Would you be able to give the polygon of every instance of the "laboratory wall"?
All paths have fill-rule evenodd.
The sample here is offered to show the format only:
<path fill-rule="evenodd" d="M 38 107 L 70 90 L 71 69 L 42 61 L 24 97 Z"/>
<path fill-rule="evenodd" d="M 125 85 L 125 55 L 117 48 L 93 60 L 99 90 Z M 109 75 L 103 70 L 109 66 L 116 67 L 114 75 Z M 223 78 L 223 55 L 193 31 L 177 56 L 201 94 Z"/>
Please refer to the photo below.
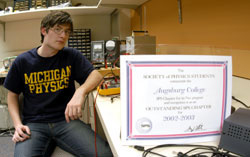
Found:
<path fill-rule="evenodd" d="M 132 30 L 148 30 L 150 35 L 156 36 L 157 50 L 157 54 L 178 54 L 225 55 L 232 56 L 233 64 L 233 75 L 246 78 L 250 78 L 248 67 L 250 67 L 250 43 L 249 45 L 250 37 L 250 0 L 170 0 L 150 0 L 131 12 L 131 26 Z M 181 5 L 177 4 L 181 1 Z"/>

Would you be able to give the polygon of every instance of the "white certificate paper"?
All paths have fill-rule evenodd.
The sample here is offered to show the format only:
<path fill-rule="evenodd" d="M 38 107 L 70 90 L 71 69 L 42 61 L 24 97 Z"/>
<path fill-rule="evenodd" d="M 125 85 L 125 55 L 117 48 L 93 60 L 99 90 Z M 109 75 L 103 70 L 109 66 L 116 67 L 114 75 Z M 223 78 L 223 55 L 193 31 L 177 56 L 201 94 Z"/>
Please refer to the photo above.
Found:
<path fill-rule="evenodd" d="M 174 143 L 188 143 L 214 141 L 218 139 L 222 128 L 224 119 L 230 115 L 231 107 L 232 75 L 232 63 L 230 56 L 214 56 L 180 55 L 132 55 L 130 56 L 121 56 L 121 125 L 122 141 L 124 145 L 146 145 Z"/>

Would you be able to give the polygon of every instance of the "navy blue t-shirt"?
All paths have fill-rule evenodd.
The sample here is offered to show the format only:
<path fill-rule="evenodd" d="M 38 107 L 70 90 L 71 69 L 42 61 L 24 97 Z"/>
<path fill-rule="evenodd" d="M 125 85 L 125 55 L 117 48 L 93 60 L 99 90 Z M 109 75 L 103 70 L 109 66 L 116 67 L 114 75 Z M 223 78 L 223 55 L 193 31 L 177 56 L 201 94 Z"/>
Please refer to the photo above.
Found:
<path fill-rule="evenodd" d="M 37 51 L 38 47 L 19 55 L 15 60 L 12 65 L 9 71 L 4 83 L 4 87 L 13 92 L 17 94 L 23 93 L 24 97 L 23 104 L 23 123 L 32 122 L 56 122 L 60 121 L 65 120 L 64 111 L 65 113 L 66 106 L 72 97 L 75 91 L 74 81 L 76 81 L 80 84 L 83 84 L 88 76 L 94 69 L 91 63 L 78 51 L 74 49 L 65 47 L 61 50 L 55 55 L 51 57 L 42 57 L 38 55 Z"/>

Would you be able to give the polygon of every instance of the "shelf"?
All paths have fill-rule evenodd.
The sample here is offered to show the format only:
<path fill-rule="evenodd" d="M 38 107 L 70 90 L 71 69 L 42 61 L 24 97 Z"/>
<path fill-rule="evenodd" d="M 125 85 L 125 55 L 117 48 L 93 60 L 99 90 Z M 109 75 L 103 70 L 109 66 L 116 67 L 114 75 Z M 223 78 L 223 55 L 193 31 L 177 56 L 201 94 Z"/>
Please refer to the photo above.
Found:
<path fill-rule="evenodd" d="M 8 13 L 4 14 L 0 14 L 0 22 L 7 22 L 25 20 L 41 18 L 48 14 L 50 11 L 57 10 L 64 10 L 68 12 L 72 15 L 82 15 L 107 14 L 111 14 L 115 9 L 116 8 L 134 8 L 144 3 L 149 0 L 101 0 L 100 3 L 99 7 L 93 6 L 89 6 L 71 7 L 67 7 L 61 8 L 57 7 L 40 9 L 35 10 L 31 10 L 16 12 Z M 0 0 L 0 2 L 5 3 L 9 0 Z"/>
<path fill-rule="evenodd" d="M 84 6 L 80 7 L 67 7 L 61 8 L 57 7 L 40 9 L 23 11 L 18 12 L 14 12 L 10 13 L 0 14 L 0 22 L 8 22 L 15 21 L 26 20 L 42 18 L 48 14 L 50 12 L 54 10 L 62 10 L 66 11 L 72 15 L 86 15 L 105 14 L 111 14 L 114 9 L 115 8 L 105 7 L 91 7 Z"/>
<path fill-rule="evenodd" d="M 34 19 L 38 19 L 42 18 L 52 11 L 55 10 L 62 10 L 66 11 L 73 16 L 74 15 L 94 15 L 98 14 L 101 15 L 110 14 L 113 12 L 114 8 L 108 7 L 94 7 L 82 6 L 80 7 L 62 7 L 64 8 L 55 7 L 40 9 L 23 11 L 0 14 L 0 24 L 4 25 L 3 26 L 3 39 L 5 42 L 5 24 L 6 22 L 17 21 L 29 20 Z"/>

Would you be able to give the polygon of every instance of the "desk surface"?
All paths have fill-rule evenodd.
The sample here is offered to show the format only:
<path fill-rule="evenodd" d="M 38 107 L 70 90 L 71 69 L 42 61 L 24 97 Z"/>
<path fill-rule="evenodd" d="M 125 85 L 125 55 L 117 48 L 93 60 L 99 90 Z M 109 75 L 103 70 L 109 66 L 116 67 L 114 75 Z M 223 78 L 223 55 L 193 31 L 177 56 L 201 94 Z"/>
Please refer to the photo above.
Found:
<path fill-rule="evenodd" d="M 113 103 L 111 103 L 110 98 L 111 97 L 106 97 L 98 96 L 97 100 L 96 109 L 99 116 L 107 139 L 113 152 L 114 156 L 127 156 L 131 154 L 133 156 L 141 156 L 141 152 L 138 151 L 132 148 L 133 147 L 124 146 L 121 144 L 121 140 L 120 135 L 121 137 L 120 128 L 120 99 L 114 99 Z M 94 93 L 95 97 L 96 93 Z"/>
<path fill-rule="evenodd" d="M 96 108 L 103 128 L 106 136 L 111 148 L 114 155 L 114 156 L 125 157 L 138 157 L 142 156 L 142 152 L 135 149 L 131 146 L 126 146 L 122 145 L 121 138 L 121 107 L 120 98 L 114 98 L 113 100 L 113 104 L 111 101 L 111 97 L 98 96 L 97 101 Z M 177 153 L 181 151 L 181 152 L 185 152 L 191 149 L 190 147 L 172 147 L 170 148 L 162 148 L 157 150 L 157 152 L 163 154 L 167 156 L 176 156 Z M 217 142 L 197 143 L 195 144 L 203 145 L 218 146 L 219 142 L 220 141 L 215 141 Z M 232 106 L 237 106 L 236 102 L 233 102 Z M 154 147 L 152 146 L 146 146 L 145 148 Z M 96 95 L 96 90 L 94 93 L 94 98 Z"/>

